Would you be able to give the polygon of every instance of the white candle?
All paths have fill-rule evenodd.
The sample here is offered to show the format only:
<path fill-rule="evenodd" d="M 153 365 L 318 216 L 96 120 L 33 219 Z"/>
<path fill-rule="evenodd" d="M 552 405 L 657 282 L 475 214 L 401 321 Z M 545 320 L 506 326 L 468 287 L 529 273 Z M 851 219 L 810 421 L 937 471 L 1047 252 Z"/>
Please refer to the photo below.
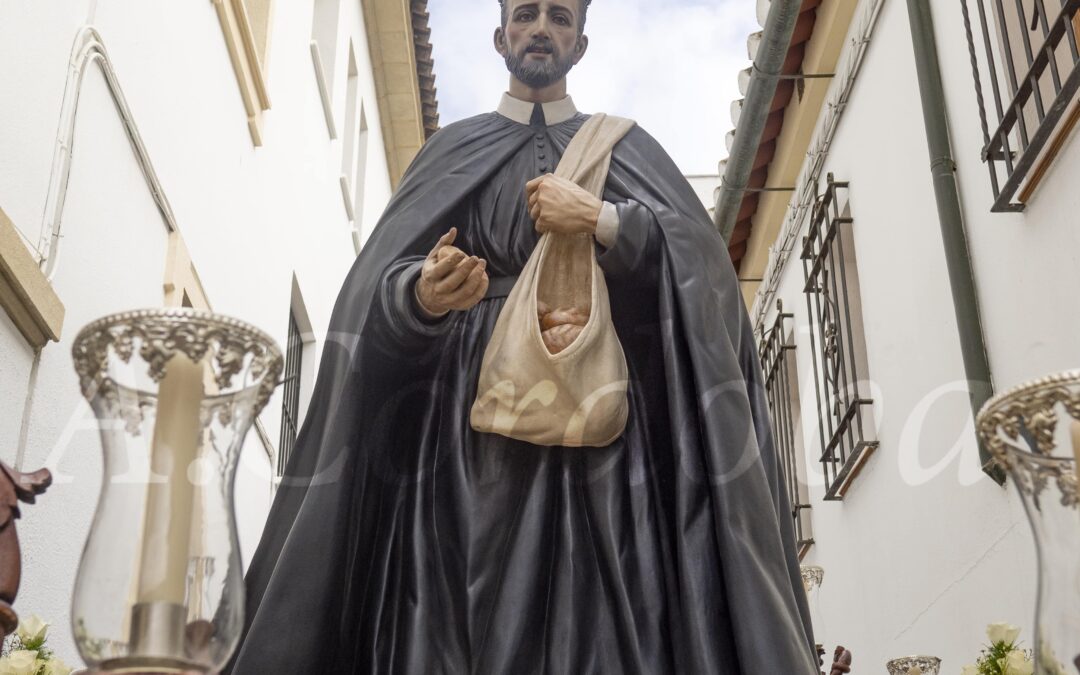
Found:
<path fill-rule="evenodd" d="M 205 532 L 206 532 L 204 503 L 206 498 L 204 493 L 205 467 L 200 467 L 197 472 L 193 471 L 193 478 L 196 482 L 193 488 L 193 499 L 189 546 L 189 560 L 197 561 L 194 567 L 188 599 L 189 618 L 212 618 L 204 615 L 205 608 L 202 603 L 206 582 L 203 572 L 202 561 L 207 551 Z"/>
<path fill-rule="evenodd" d="M 203 382 L 203 366 L 178 353 L 167 364 L 166 373 L 159 386 L 157 412 L 150 463 L 151 481 L 148 486 L 138 590 L 138 603 L 161 602 L 184 605 L 195 489 L 188 477 L 189 466 L 197 455 L 201 433 L 199 410 L 204 395 Z M 154 481 L 155 477 L 164 477 L 165 481 Z"/>

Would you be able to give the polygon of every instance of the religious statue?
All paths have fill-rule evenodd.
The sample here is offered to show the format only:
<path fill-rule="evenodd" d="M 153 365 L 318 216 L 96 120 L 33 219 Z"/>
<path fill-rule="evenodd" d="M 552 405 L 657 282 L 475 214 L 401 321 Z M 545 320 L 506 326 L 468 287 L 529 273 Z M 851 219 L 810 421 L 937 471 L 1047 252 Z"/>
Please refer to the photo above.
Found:
<path fill-rule="evenodd" d="M 493 45 L 510 70 L 510 84 L 496 110 L 451 124 L 433 135 L 410 166 L 344 284 L 334 310 L 311 404 L 247 575 L 246 633 L 230 668 L 237 675 L 317 673 L 676 673 L 815 675 L 818 671 L 785 483 L 773 441 L 753 331 L 725 245 L 694 191 L 656 140 L 636 125 L 615 145 L 601 198 L 554 173 L 570 141 L 590 116 L 578 111 L 566 91 L 566 75 L 587 53 L 585 26 L 590 0 L 503 0 Z M 471 428 L 470 415 L 486 345 L 520 273 L 543 232 L 589 236 L 609 292 L 611 317 L 628 367 L 628 419 L 616 441 L 597 447 L 542 446 Z M 552 355 L 570 349 L 588 320 L 577 306 L 536 307 L 537 328 Z"/>

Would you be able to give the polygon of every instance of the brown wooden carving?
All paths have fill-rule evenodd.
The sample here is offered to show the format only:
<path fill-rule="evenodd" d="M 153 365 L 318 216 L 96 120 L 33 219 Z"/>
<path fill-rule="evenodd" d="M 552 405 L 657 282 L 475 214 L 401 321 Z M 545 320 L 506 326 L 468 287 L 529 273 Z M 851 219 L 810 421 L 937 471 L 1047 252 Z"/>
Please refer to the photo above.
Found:
<path fill-rule="evenodd" d="M 851 672 L 852 653 L 841 646 L 837 646 L 834 652 L 834 661 L 830 675 L 846 675 Z"/>
<path fill-rule="evenodd" d="M 0 462 L 0 629 L 5 637 L 14 632 L 18 624 L 18 617 L 12 607 L 18 591 L 21 575 L 21 556 L 15 521 L 21 516 L 19 502 L 34 503 L 36 496 L 44 493 L 53 480 L 51 474 L 46 468 L 30 473 L 17 472 L 5 463 Z"/>

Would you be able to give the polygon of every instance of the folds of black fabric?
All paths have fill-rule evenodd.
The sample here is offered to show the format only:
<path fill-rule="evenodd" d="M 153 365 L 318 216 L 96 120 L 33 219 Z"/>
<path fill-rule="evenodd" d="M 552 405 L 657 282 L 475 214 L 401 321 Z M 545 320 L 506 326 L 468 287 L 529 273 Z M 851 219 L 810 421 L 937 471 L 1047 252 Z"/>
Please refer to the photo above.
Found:
<path fill-rule="evenodd" d="M 346 280 L 334 310 L 309 411 L 246 578 L 246 627 L 230 670 L 238 675 L 292 673 L 692 673 L 809 675 L 818 672 L 780 465 L 774 451 L 752 330 L 726 249 L 697 197 L 663 149 L 638 127 L 616 146 L 604 198 L 617 206 L 621 225 L 613 247 L 596 251 L 609 286 L 614 321 L 630 367 L 630 418 L 625 435 L 606 448 L 539 447 L 470 429 L 468 420 L 483 351 L 505 297 L 487 298 L 468 311 L 426 321 L 419 312 L 411 289 L 426 254 L 446 229 L 459 227 L 458 247 L 487 260 L 489 276 L 516 276 L 539 238 L 526 209 L 524 184 L 558 159 L 586 115 L 540 129 L 490 113 L 452 124 L 434 135 L 415 159 Z"/>

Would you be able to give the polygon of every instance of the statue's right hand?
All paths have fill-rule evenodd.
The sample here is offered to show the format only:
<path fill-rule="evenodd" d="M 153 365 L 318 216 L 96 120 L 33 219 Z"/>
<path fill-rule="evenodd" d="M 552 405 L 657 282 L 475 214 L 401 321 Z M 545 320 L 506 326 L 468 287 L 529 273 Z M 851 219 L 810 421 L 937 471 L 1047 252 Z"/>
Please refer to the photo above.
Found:
<path fill-rule="evenodd" d="M 469 256 L 453 245 L 457 232 L 456 228 L 452 228 L 442 236 L 425 260 L 416 288 L 417 298 L 423 309 L 433 315 L 442 314 L 449 310 L 467 310 L 477 304 L 486 294 L 489 281 L 486 272 L 486 260 L 473 256 Z"/>

